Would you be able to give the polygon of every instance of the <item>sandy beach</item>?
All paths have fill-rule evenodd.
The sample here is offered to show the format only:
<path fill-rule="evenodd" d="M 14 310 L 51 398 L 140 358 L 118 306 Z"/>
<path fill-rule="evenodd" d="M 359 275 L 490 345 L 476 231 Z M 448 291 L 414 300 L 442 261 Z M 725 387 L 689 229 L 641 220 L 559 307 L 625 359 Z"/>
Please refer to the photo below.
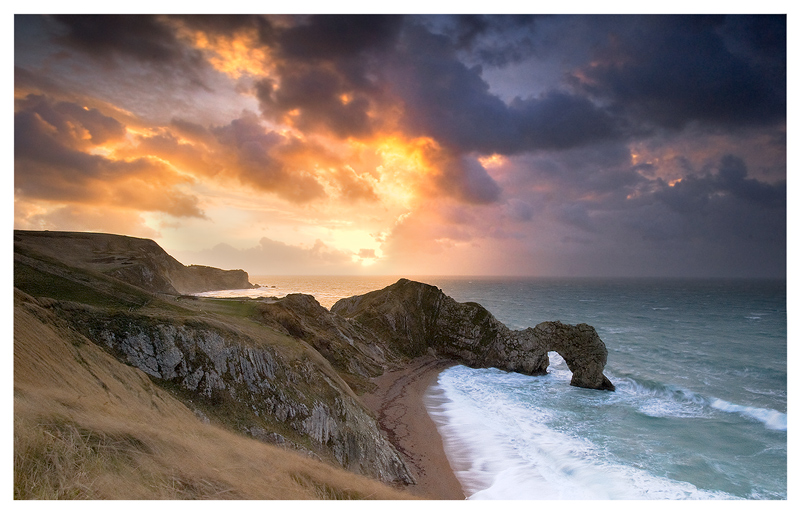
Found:
<path fill-rule="evenodd" d="M 425 392 L 435 381 L 440 372 L 454 363 L 428 357 L 422 357 L 414 360 L 407 367 L 400 370 L 385 373 L 373 381 L 379 387 L 371 394 L 365 395 L 361 398 L 367 406 L 377 413 L 381 427 L 404 456 L 418 484 L 406 488 L 413 494 L 428 499 L 463 500 L 465 495 L 447 460 L 441 438 L 433 421 L 428 414 L 424 402 Z"/>

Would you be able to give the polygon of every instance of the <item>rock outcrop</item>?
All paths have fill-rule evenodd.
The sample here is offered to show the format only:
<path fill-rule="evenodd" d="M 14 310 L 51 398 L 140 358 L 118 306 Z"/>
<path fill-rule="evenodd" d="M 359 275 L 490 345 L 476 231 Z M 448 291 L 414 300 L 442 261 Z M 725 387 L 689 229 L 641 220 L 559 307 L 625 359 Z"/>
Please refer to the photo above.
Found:
<path fill-rule="evenodd" d="M 154 293 L 176 294 L 189 294 L 213 290 L 254 288 L 244 270 L 224 270 L 203 266 L 185 266 L 171 256 L 152 240 L 102 233 L 34 231 L 14 230 L 15 252 L 32 251 L 77 268 L 96 271 Z"/>
<path fill-rule="evenodd" d="M 42 301 L 43 305 L 55 310 L 84 336 L 109 351 L 122 361 L 143 371 L 160 384 L 176 392 L 179 396 L 217 414 L 221 421 L 255 437 L 335 461 L 344 468 L 390 483 L 408 484 L 415 482 L 399 453 L 380 431 L 374 418 L 329 363 L 316 352 L 307 350 L 288 337 L 268 330 L 235 328 L 207 319 L 173 317 L 130 313 L 113 313 L 72 303 Z"/>
<path fill-rule="evenodd" d="M 403 279 L 393 285 L 364 295 L 343 299 L 332 306 L 332 312 L 362 324 L 374 333 L 376 339 L 385 341 L 387 351 L 397 351 L 408 357 L 431 353 L 475 367 L 492 367 L 532 375 L 545 374 L 549 364 L 548 351 L 556 351 L 564 358 L 573 374 L 571 384 L 579 387 L 614 391 L 614 386 L 603 373 L 607 358 L 607 349 L 593 328 L 585 324 L 573 326 L 557 322 L 545 322 L 522 331 L 511 331 L 478 303 L 458 303 L 436 287 Z"/>
<path fill-rule="evenodd" d="M 399 363 L 399 359 L 385 349 L 386 345 L 375 339 L 372 333 L 361 326 L 329 311 L 320 305 L 313 296 L 302 294 L 290 294 L 283 298 L 272 302 L 261 303 L 256 306 L 256 320 L 284 334 L 302 340 L 310 345 L 329 361 L 336 370 L 355 391 L 360 392 L 369 388 L 368 379 L 382 374 L 387 365 Z"/>

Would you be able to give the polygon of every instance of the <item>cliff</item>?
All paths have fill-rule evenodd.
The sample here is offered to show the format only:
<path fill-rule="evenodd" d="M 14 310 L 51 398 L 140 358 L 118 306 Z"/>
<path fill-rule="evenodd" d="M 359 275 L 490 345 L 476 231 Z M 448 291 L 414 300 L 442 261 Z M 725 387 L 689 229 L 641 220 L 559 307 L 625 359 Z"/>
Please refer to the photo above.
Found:
<path fill-rule="evenodd" d="M 367 477 L 358 475 L 294 449 L 276 435 L 266 444 L 257 436 L 241 434 L 203 412 L 197 404 L 158 384 L 153 375 L 118 360 L 76 330 L 53 300 L 37 299 L 15 289 L 14 302 L 14 499 L 283 499 L 409 499 L 413 497 Z M 266 432 L 254 429 L 256 435 Z"/>
<path fill-rule="evenodd" d="M 120 313 L 73 304 L 55 304 L 45 301 L 46 305 L 88 339 L 105 348 L 119 360 L 143 371 L 155 382 L 194 404 L 208 415 L 237 430 L 262 440 L 298 450 L 337 463 L 346 469 L 392 483 L 414 482 L 398 453 L 380 432 L 376 421 L 326 359 L 295 339 L 260 327 L 200 316 L 154 312 Z"/>
<path fill-rule="evenodd" d="M 544 375 L 549 364 L 548 351 L 556 351 L 564 358 L 573 374 L 571 385 L 579 387 L 614 391 L 614 386 L 603 373 L 607 358 L 607 349 L 592 326 L 584 324 L 573 326 L 554 321 L 541 323 L 535 327 L 520 331 L 510 330 L 478 303 L 458 303 L 434 286 L 402 279 L 389 287 L 363 295 L 342 299 L 332 306 L 331 312 L 352 320 L 370 329 L 377 340 L 384 340 L 386 351 L 395 351 L 409 357 L 430 353 L 474 367 L 491 367 L 532 375 Z"/>
<path fill-rule="evenodd" d="M 15 232 L 15 311 L 32 311 L 72 343 L 105 351 L 119 362 L 142 373 L 159 395 L 176 399 L 203 421 L 271 445 L 378 480 L 400 486 L 415 482 L 415 476 L 378 422 L 378 414 L 365 406 L 359 396 L 374 389 L 374 379 L 388 370 L 400 369 L 416 356 L 427 355 L 476 367 L 494 367 L 533 375 L 546 373 L 549 350 L 560 352 L 573 372 L 572 385 L 613 391 L 613 386 L 602 373 L 608 353 L 593 327 L 549 322 L 521 331 L 510 330 L 477 303 L 458 303 L 433 286 L 403 279 L 380 291 L 341 300 L 328 311 L 311 296 L 293 293 L 282 299 L 213 299 L 178 295 L 202 284 L 216 288 L 241 288 L 241 276 L 207 268 L 195 272 L 176 261 L 152 241 L 102 234 Z M 36 338 L 15 323 L 15 358 Z M 72 385 L 66 383 L 63 392 L 69 395 Z M 36 349 L 43 354 L 50 350 L 45 346 Z"/>
<path fill-rule="evenodd" d="M 254 288 L 249 282 L 247 273 L 242 270 L 224 270 L 203 266 L 185 266 L 168 254 L 152 240 L 101 233 L 34 231 L 14 230 L 15 255 L 31 253 L 65 263 L 72 267 L 99 272 L 154 293 L 186 294 L 215 290 Z"/>

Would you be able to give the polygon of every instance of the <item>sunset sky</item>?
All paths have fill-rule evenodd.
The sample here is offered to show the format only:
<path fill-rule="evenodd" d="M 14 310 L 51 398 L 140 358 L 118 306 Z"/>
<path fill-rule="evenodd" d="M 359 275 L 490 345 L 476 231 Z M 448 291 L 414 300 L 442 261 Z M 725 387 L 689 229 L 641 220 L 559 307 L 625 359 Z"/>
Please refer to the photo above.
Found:
<path fill-rule="evenodd" d="M 15 229 L 97 231 L 151 238 L 183 263 L 245 269 L 251 274 L 312 274 L 785 277 L 786 270 L 787 188 L 787 61 L 785 16 L 148 16 L 69 16 L 17 15 L 14 19 L 14 223 Z"/>

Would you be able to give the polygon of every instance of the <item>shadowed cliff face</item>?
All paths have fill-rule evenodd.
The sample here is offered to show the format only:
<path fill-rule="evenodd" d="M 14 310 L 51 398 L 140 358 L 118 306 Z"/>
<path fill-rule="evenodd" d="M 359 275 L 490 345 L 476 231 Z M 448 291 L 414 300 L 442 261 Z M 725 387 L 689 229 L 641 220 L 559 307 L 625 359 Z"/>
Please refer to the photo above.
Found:
<path fill-rule="evenodd" d="M 614 391 L 614 385 L 602 374 L 607 358 L 607 349 L 593 328 L 585 324 L 573 326 L 557 322 L 545 322 L 522 331 L 510 330 L 479 304 L 457 302 L 433 286 L 402 279 L 392 286 L 360 296 L 340 300 L 330 308 L 332 312 L 360 323 L 372 331 L 377 339 L 386 341 L 389 350 L 397 351 L 409 357 L 430 353 L 453 359 L 473 367 L 491 367 L 532 375 L 545 374 L 549 364 L 548 351 L 556 351 L 564 358 L 573 374 L 571 384 L 579 387 Z"/>
<path fill-rule="evenodd" d="M 152 240 L 102 233 L 32 231 L 14 230 L 15 251 L 43 255 L 77 268 L 95 271 L 131 284 L 149 292 L 171 294 L 189 294 L 213 290 L 253 288 L 248 279 L 248 274 L 242 270 L 223 270 L 205 266 L 185 266 L 170 255 Z"/>

